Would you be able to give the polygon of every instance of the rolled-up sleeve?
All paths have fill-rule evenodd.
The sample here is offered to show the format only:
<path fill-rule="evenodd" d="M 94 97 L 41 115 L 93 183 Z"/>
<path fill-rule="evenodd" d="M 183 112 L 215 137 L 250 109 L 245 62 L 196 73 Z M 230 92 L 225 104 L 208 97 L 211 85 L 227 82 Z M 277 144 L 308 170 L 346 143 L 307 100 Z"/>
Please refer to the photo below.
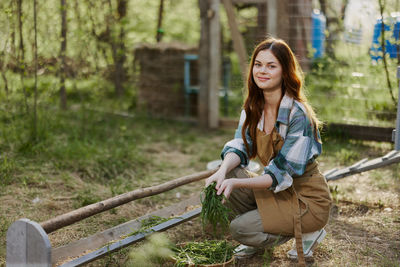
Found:
<path fill-rule="evenodd" d="M 299 110 L 290 121 L 286 138 L 280 151 L 274 159 L 264 169 L 264 174 L 270 174 L 274 181 L 270 189 L 276 193 L 284 190 L 291 186 L 293 182 L 293 177 L 304 174 L 306 166 L 310 162 L 321 153 L 321 145 L 314 137 L 312 127 L 308 119 L 304 113 Z"/>
<path fill-rule="evenodd" d="M 245 167 L 248 166 L 249 162 L 249 158 L 244 142 L 242 138 L 242 127 L 244 122 L 246 118 L 246 114 L 244 110 L 242 110 L 238 126 L 235 132 L 234 139 L 231 140 L 226 143 L 221 153 L 221 155 L 222 161 L 225 157 L 225 155 L 232 152 L 236 154 L 240 157 L 240 163 L 241 167 Z M 250 150 L 252 146 L 252 141 L 249 134 L 248 130 L 246 130 L 246 139 L 248 143 Z"/>

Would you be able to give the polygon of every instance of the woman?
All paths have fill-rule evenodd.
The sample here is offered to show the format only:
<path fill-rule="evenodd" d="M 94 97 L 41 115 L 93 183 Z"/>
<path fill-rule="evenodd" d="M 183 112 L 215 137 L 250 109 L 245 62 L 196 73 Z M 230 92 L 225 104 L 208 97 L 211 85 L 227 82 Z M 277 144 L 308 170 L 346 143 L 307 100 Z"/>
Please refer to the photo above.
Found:
<path fill-rule="evenodd" d="M 318 127 L 319 121 L 304 95 L 302 83 L 302 72 L 292 51 L 283 40 L 268 38 L 259 44 L 253 52 L 247 81 L 248 91 L 234 139 L 226 143 L 221 154 L 223 161 L 218 171 L 206 180 L 206 186 L 216 181 L 217 194 L 224 194 L 229 200 L 228 204 L 238 216 L 232 220 L 230 227 L 232 237 L 242 244 L 237 256 L 250 256 L 267 247 L 283 243 L 295 236 L 297 250 L 292 250 L 287 254 L 293 258 L 298 258 L 300 263 L 304 264 L 303 248 L 305 256 L 311 256 L 313 246 L 322 240 L 326 233 L 323 229 L 328 220 L 331 199 L 328 187 L 315 159 L 320 155 L 322 149 Z M 250 159 L 257 156 L 264 167 L 263 175 L 252 174 L 244 169 L 248 164 Z"/>

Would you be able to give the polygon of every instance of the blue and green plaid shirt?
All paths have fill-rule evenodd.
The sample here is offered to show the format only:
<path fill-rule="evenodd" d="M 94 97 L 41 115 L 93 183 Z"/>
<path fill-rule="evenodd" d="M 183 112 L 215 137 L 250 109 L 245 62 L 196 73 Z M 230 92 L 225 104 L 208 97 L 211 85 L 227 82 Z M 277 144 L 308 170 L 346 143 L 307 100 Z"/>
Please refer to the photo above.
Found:
<path fill-rule="evenodd" d="M 304 105 L 285 94 L 281 101 L 275 126 L 281 136 L 284 140 L 284 144 L 278 154 L 264 168 L 263 174 L 270 174 L 273 180 L 273 185 L 269 188 L 276 193 L 285 190 L 291 186 L 294 178 L 301 176 L 305 171 L 306 166 L 317 158 L 321 154 L 322 149 L 319 132 L 317 133 L 318 139 L 315 138 L 314 131 L 305 109 Z M 243 109 L 237 130 L 236 128 L 234 139 L 226 143 L 221 153 L 222 160 L 226 154 L 232 152 L 236 154 L 240 157 L 242 167 L 246 167 L 250 161 L 241 135 L 242 127 L 246 117 L 245 111 Z M 251 149 L 253 140 L 251 140 L 248 129 L 246 131 L 246 139 Z M 264 112 L 257 127 L 262 131 L 264 124 Z"/>

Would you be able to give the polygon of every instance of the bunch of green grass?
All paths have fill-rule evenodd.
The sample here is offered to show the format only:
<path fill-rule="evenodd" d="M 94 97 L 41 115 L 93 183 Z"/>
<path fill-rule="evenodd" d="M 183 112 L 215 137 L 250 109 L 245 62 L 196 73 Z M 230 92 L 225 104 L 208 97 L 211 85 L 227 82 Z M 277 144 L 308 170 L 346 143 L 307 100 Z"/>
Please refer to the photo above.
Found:
<path fill-rule="evenodd" d="M 200 213 L 203 229 L 209 224 L 212 226 L 214 235 L 216 235 L 217 231 L 217 226 L 219 226 L 223 234 L 227 231 L 230 222 L 229 217 L 232 211 L 229 208 L 222 204 L 222 200 L 227 201 L 226 197 L 222 194 L 217 196 L 217 190 L 215 189 L 216 183 L 214 182 L 202 190 L 203 197 L 201 201 L 202 205 L 201 215 Z"/>
<path fill-rule="evenodd" d="M 178 267 L 187 266 L 187 264 L 202 265 L 223 263 L 230 260 L 233 256 L 233 252 L 235 248 L 232 244 L 223 240 L 209 240 L 211 241 L 199 242 L 191 242 L 187 243 L 182 246 L 178 246 L 172 250 L 176 253 L 173 257 L 176 261 L 174 266 Z"/>

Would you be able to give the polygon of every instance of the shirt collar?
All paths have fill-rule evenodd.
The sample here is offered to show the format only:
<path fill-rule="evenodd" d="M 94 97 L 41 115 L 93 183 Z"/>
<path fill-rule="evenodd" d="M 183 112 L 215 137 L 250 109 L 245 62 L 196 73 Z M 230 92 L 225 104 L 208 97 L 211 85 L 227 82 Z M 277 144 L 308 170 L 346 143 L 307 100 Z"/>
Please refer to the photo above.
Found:
<path fill-rule="evenodd" d="M 281 123 L 287 125 L 289 124 L 289 117 L 290 113 L 294 100 L 294 99 L 286 94 L 285 94 L 282 99 L 279 108 L 276 123 Z M 260 120 L 258 124 L 258 129 L 262 131 L 264 130 L 264 111 L 262 111 L 262 114 Z"/>
<path fill-rule="evenodd" d="M 280 105 L 277 118 L 277 122 L 287 125 L 289 124 L 289 117 L 290 113 L 294 100 L 294 99 L 286 94 L 285 94 L 282 99 Z"/>

